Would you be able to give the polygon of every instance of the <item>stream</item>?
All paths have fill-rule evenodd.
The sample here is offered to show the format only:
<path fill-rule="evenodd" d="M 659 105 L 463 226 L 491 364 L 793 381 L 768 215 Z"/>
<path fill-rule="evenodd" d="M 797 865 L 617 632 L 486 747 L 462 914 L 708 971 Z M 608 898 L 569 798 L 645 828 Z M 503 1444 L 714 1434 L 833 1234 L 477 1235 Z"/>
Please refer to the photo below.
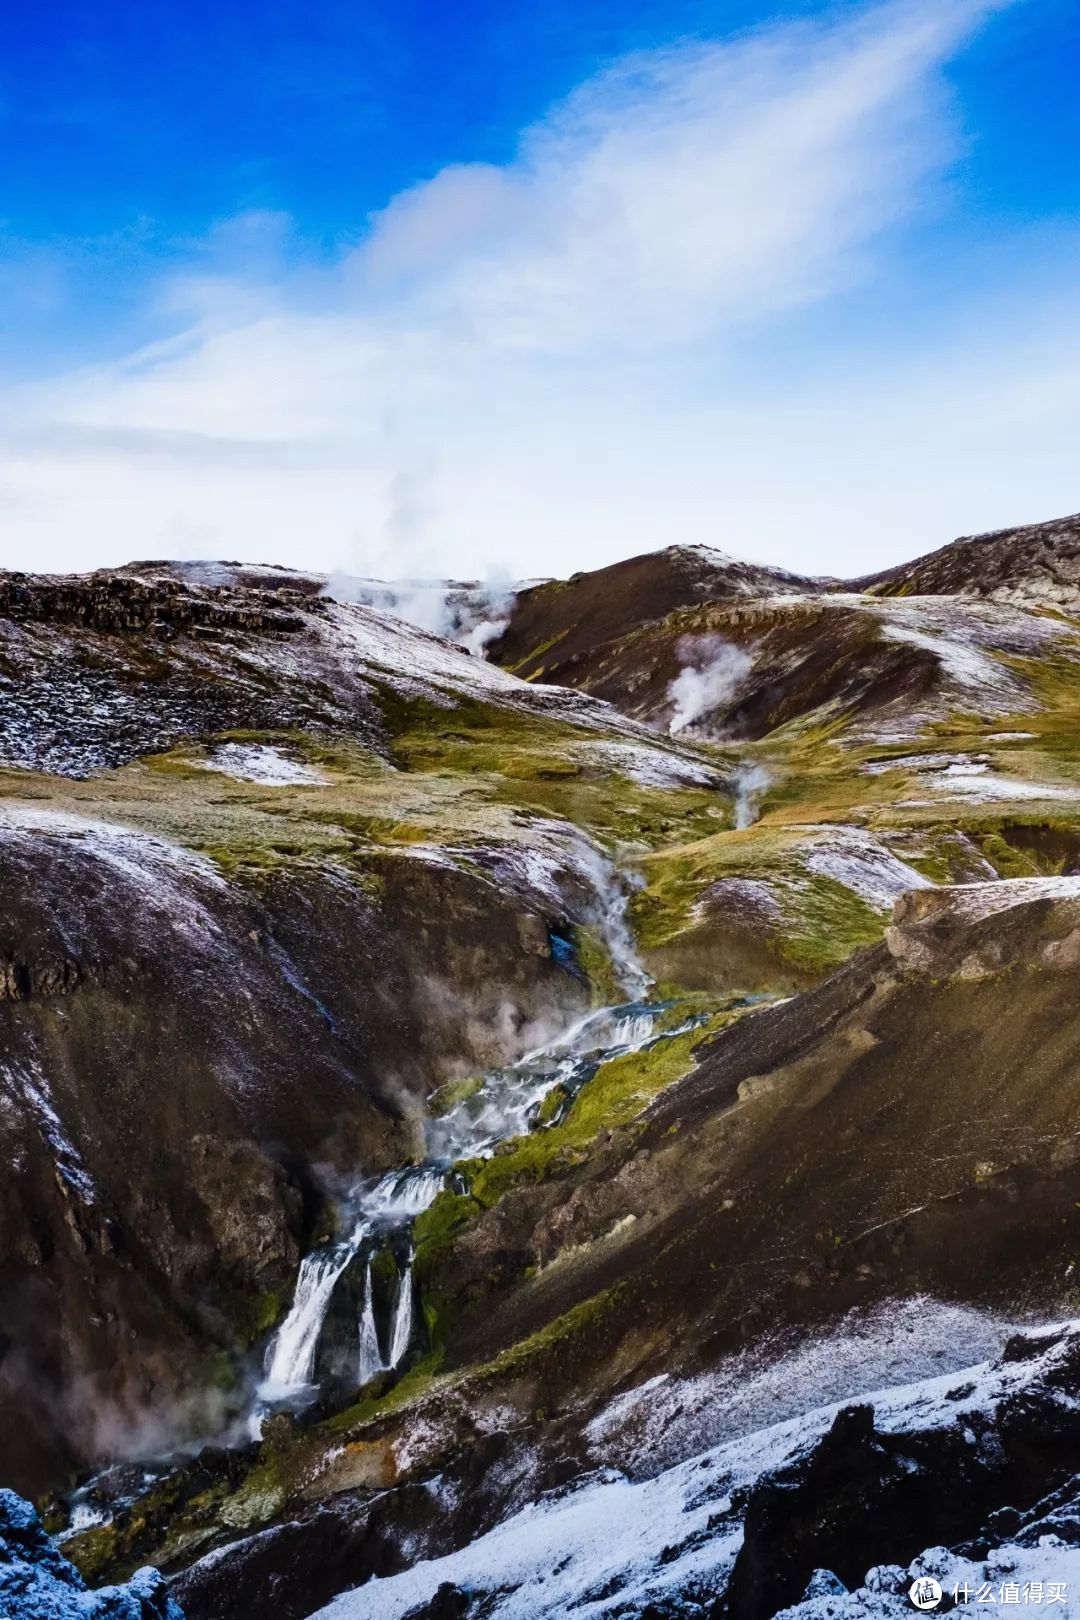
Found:
<path fill-rule="evenodd" d="M 268 1345 L 248 1424 L 250 1438 L 259 1438 L 266 1415 L 282 1408 L 300 1410 L 320 1395 L 316 1371 L 322 1332 L 338 1284 L 353 1263 L 363 1266 L 362 1300 L 356 1324 L 355 1381 L 359 1388 L 377 1375 L 399 1369 L 413 1346 L 418 1333 L 411 1236 L 413 1221 L 439 1196 L 456 1161 L 490 1156 L 501 1142 L 534 1129 L 550 1128 L 564 1118 L 576 1095 L 606 1061 L 678 1035 L 702 1021 L 701 1016 L 670 1017 L 677 1003 L 638 1000 L 591 1011 L 553 1040 L 529 1052 L 509 1066 L 486 1072 L 475 1090 L 441 1116 L 427 1120 L 424 1162 L 357 1183 L 340 1205 L 344 1235 L 310 1252 L 301 1263 L 291 1307 Z M 401 1260 L 389 1317 L 377 1321 L 372 1267 L 375 1255 L 389 1246 Z M 545 1099 L 558 1089 L 559 1105 L 539 1116 Z"/>

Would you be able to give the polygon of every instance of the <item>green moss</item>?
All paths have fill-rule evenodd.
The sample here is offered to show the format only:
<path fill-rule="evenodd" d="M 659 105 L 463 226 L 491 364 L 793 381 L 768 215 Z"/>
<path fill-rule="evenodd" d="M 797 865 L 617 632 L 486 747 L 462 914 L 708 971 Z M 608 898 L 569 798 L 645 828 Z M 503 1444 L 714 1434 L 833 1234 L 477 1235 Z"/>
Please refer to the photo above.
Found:
<path fill-rule="evenodd" d="M 389 1246 L 383 1246 L 372 1256 L 371 1267 L 373 1286 L 386 1295 L 396 1289 L 399 1276 L 398 1265 L 392 1250 Z"/>
<path fill-rule="evenodd" d="M 491 1158 L 461 1167 L 470 1178 L 469 1197 L 460 1201 L 459 1218 L 462 1225 L 479 1207 L 491 1207 L 512 1185 L 543 1180 L 556 1169 L 580 1160 L 600 1131 L 626 1125 L 635 1119 L 659 1093 L 690 1070 L 695 1049 L 731 1018 L 731 1013 L 716 1014 L 707 1024 L 663 1040 L 640 1051 L 616 1057 L 601 1065 L 595 1076 L 582 1087 L 561 1124 L 507 1141 Z"/>
<path fill-rule="evenodd" d="M 613 1005 L 623 999 L 621 990 L 609 951 L 598 933 L 594 929 L 580 925 L 574 932 L 575 954 L 578 965 L 588 981 L 593 1005 L 598 1007 Z"/>
<path fill-rule="evenodd" d="M 1009 843 L 1001 833 L 995 830 L 981 833 L 976 840 L 981 851 L 994 867 L 1000 877 L 1008 878 L 1038 876 L 1044 874 L 1044 867 L 1034 852 L 1019 849 Z"/>
<path fill-rule="evenodd" d="M 416 1219 L 413 1226 L 414 1272 L 428 1345 L 433 1353 L 442 1354 L 450 1342 L 458 1313 L 457 1301 L 439 1288 L 438 1278 L 441 1262 L 461 1231 L 480 1211 L 481 1206 L 471 1197 L 445 1189 Z"/>
<path fill-rule="evenodd" d="M 433 1117 L 442 1117 L 483 1088 L 484 1081 L 483 1076 L 475 1075 L 464 1079 L 448 1082 L 438 1088 L 428 1099 L 427 1105 L 428 1113 Z"/>
<path fill-rule="evenodd" d="M 630 1123 L 663 1090 L 691 1068 L 695 1048 L 738 1013 L 724 1012 L 716 1014 L 700 1026 L 659 1041 L 646 1049 L 609 1060 L 580 1090 L 562 1122 L 504 1142 L 490 1159 L 465 1161 L 455 1167 L 470 1185 L 466 1195 L 444 1190 L 413 1224 L 416 1276 L 430 1347 L 440 1353 L 450 1344 L 461 1304 L 439 1286 L 442 1262 L 464 1228 L 514 1186 L 543 1180 L 557 1171 L 583 1159 L 599 1132 Z"/>
<path fill-rule="evenodd" d="M 225 1479 L 193 1495 L 189 1477 L 180 1469 L 159 1481 L 108 1524 L 97 1525 L 66 1540 L 63 1553 L 78 1569 L 90 1585 L 125 1578 L 149 1559 L 162 1564 L 179 1546 L 197 1537 L 208 1539 L 229 1489 Z"/>
<path fill-rule="evenodd" d="M 217 843 L 204 845 L 196 844 L 196 848 L 217 866 L 223 877 L 231 881 L 253 883 L 257 884 L 287 867 L 293 867 L 303 862 L 309 852 L 301 845 L 280 843 L 259 846 L 251 844 L 231 846 Z"/>
<path fill-rule="evenodd" d="M 572 626 L 568 625 L 544 641 L 532 648 L 521 658 L 514 663 L 504 665 L 510 672 L 515 673 L 523 669 L 525 665 L 529 664 L 542 657 L 568 635 Z M 536 670 L 531 678 L 535 678 Z"/>
<path fill-rule="evenodd" d="M 790 896 L 785 896 L 789 910 L 790 928 L 781 936 L 779 955 L 802 970 L 822 974 L 830 972 L 859 949 L 881 939 L 884 927 L 884 915 L 835 879 L 816 874 L 807 874 Z"/>
<path fill-rule="evenodd" d="M 561 1369 L 567 1359 L 596 1339 L 606 1319 L 625 1292 L 625 1284 L 619 1284 L 582 1301 L 529 1336 L 509 1347 L 488 1363 L 477 1369 L 478 1376 L 502 1376 L 528 1370 L 536 1363 L 545 1361 L 554 1350 L 558 1352 Z"/>
<path fill-rule="evenodd" d="M 367 1424 L 401 1410 L 432 1390 L 437 1381 L 443 1358 L 443 1351 L 435 1350 L 414 1365 L 386 1394 L 364 1398 L 326 1420 L 319 1427 L 319 1432 L 326 1434 L 339 1434 Z"/>
<path fill-rule="evenodd" d="M 535 1124 L 539 1127 L 546 1127 L 552 1124 L 566 1105 L 570 1100 L 570 1093 L 563 1085 L 557 1084 L 543 1098 L 537 1111 Z"/>
<path fill-rule="evenodd" d="M 247 1348 L 272 1328 L 281 1316 L 283 1305 L 282 1297 L 277 1291 L 270 1290 L 261 1292 L 252 1291 L 248 1292 L 241 1291 L 229 1293 L 222 1302 L 222 1307 L 235 1333 L 237 1343 L 243 1348 Z"/>

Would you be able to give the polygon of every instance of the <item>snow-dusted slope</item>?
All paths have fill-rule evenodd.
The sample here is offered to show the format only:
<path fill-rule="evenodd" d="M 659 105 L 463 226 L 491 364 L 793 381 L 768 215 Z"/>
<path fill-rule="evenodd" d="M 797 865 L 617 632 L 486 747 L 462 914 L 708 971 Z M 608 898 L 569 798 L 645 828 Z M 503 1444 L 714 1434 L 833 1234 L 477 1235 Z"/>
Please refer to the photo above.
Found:
<path fill-rule="evenodd" d="M 703 1390 L 653 1382 L 593 1422 L 591 1432 L 597 1445 L 637 1423 L 653 1442 L 639 1440 L 636 1473 L 603 1470 L 574 1489 L 551 1493 L 458 1552 L 369 1583 L 317 1612 L 321 1620 L 402 1620 L 449 1583 L 468 1600 L 461 1611 L 501 1620 L 592 1620 L 645 1613 L 701 1614 L 724 1592 L 742 1545 L 745 1504 L 762 1478 L 809 1461 L 844 1407 L 854 1399 L 873 1406 L 875 1433 L 903 1439 L 952 1431 L 974 1455 L 1000 1445 L 1009 1409 L 1021 1400 L 1047 1403 L 1041 1419 L 1049 1428 L 1055 1410 L 1072 1420 L 1073 1388 L 1080 1352 L 1080 1321 L 1041 1330 L 1000 1355 L 1007 1334 L 1000 1323 L 924 1300 L 848 1325 L 847 1331 L 755 1373 L 743 1364 L 700 1381 L 713 1399 L 703 1412 Z M 945 1587 L 1037 1579 L 1067 1583 L 1080 1577 L 1080 1554 L 1034 1518 L 1034 1534 L 1015 1524 L 1016 1541 L 1002 1532 L 980 1557 L 929 1549 L 899 1565 L 867 1567 L 863 1588 L 851 1597 L 835 1574 L 824 1594 L 792 1611 L 803 1617 L 911 1614 L 907 1590 L 918 1574 L 934 1574 Z M 729 1424 L 735 1436 L 654 1475 L 647 1472 L 648 1453 L 669 1443 L 664 1429 L 690 1404 L 718 1434 Z M 830 1381 L 844 1393 L 787 1420 L 747 1431 L 746 1414 L 813 1398 Z M 908 1378 L 884 1389 L 872 1382 L 884 1369 Z M 1080 1482 L 1072 1522 L 1080 1531 Z M 964 1365 L 971 1352 L 983 1359 Z"/>

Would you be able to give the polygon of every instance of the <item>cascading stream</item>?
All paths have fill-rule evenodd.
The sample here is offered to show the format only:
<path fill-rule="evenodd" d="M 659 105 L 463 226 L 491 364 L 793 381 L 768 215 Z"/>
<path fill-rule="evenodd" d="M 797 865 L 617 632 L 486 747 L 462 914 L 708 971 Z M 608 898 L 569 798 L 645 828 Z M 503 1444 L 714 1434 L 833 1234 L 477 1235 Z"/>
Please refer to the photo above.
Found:
<path fill-rule="evenodd" d="M 413 1329 L 413 1256 L 411 1251 L 405 1269 L 400 1277 L 393 1321 L 389 1358 L 390 1369 L 396 1369 L 404 1359 L 411 1344 Z"/>
<path fill-rule="evenodd" d="M 358 1383 L 360 1387 L 385 1369 L 379 1342 L 374 1312 L 374 1301 L 372 1264 L 369 1258 L 366 1269 L 363 1301 L 361 1310 L 359 1333 Z"/>
<path fill-rule="evenodd" d="M 357 1251 L 365 1233 L 358 1228 L 347 1242 L 328 1249 L 314 1251 L 302 1260 L 292 1306 L 270 1348 L 261 1393 L 264 1399 L 274 1399 L 277 1394 L 284 1396 L 311 1383 L 320 1333 L 335 1285 Z"/>
<path fill-rule="evenodd" d="M 621 948 L 616 961 L 624 985 L 635 1000 L 587 1013 L 557 1038 L 527 1053 L 515 1063 L 485 1075 L 481 1086 L 442 1117 L 427 1121 L 426 1162 L 359 1185 L 345 1205 L 353 1226 L 348 1238 L 308 1255 L 301 1266 L 293 1305 L 269 1347 L 250 1430 L 257 1435 L 266 1411 L 280 1404 L 297 1405 L 314 1397 L 321 1331 L 340 1277 L 366 1247 L 362 1301 L 358 1317 L 357 1376 L 361 1385 L 380 1373 L 401 1367 L 412 1345 L 417 1326 L 412 1247 L 399 1277 L 385 1336 L 380 1340 L 372 1259 L 377 1249 L 390 1242 L 398 1254 L 416 1216 L 432 1203 L 445 1184 L 446 1173 L 457 1160 L 489 1156 L 501 1141 L 533 1129 L 541 1102 L 558 1086 L 571 1100 L 604 1061 L 682 1032 L 690 1023 L 657 1031 L 657 1019 L 673 1005 L 641 1000 L 647 980 L 638 963 L 625 919 L 626 894 L 611 883 L 603 930 L 610 944 L 617 940 Z"/>

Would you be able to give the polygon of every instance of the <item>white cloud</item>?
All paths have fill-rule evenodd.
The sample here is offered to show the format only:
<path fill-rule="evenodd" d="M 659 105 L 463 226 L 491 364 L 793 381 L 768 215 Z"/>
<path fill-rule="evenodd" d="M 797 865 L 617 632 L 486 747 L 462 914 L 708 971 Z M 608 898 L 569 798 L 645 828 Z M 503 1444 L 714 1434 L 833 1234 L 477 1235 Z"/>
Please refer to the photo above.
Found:
<path fill-rule="evenodd" d="M 554 573 L 679 540 L 715 541 L 797 567 L 860 570 L 945 537 L 996 498 L 988 523 L 1009 521 L 1030 485 L 1038 517 L 1053 509 L 1073 392 L 1067 342 L 1042 359 L 1004 353 L 985 381 L 995 404 L 965 398 L 960 422 L 945 421 L 966 368 L 985 367 L 977 337 L 938 366 L 899 353 L 892 334 L 877 337 L 847 376 L 796 383 L 775 355 L 777 325 L 873 274 L 876 253 L 926 201 L 957 145 L 940 68 L 998 0 L 907 0 L 860 11 L 830 25 L 784 24 L 734 40 L 637 55 L 586 84 L 526 135 L 509 166 L 457 165 L 396 198 L 332 270 L 305 266 L 275 214 L 230 221 L 154 298 L 162 319 L 184 329 L 115 363 L 9 392 L 0 407 L 8 447 L 0 460 L 0 562 L 15 567 L 81 567 L 182 551 L 371 572 Z M 1017 411 L 1039 427 L 1007 476 L 1002 445 L 1015 440 Z M 881 481 L 916 467 L 896 499 Z"/>

